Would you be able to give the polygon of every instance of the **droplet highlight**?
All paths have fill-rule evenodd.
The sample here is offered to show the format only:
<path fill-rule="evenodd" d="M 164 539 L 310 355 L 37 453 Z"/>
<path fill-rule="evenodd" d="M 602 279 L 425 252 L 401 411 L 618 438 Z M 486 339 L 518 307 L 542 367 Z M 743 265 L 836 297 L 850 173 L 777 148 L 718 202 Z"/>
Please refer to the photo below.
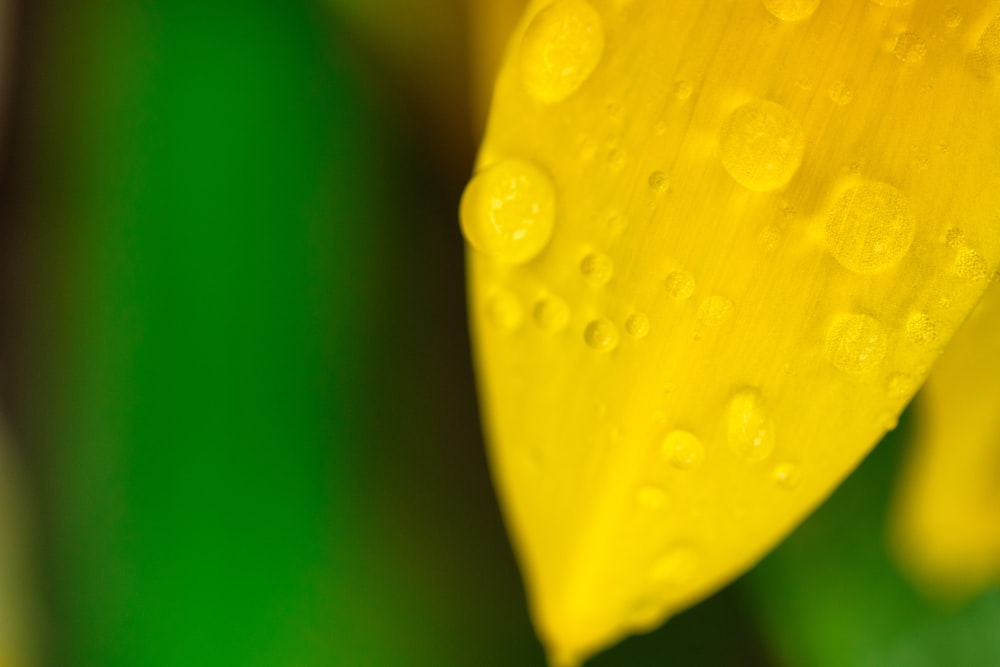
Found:
<path fill-rule="evenodd" d="M 763 0 L 763 4 L 767 11 L 780 20 L 793 22 L 803 20 L 809 18 L 816 10 L 820 4 L 820 0 Z"/>
<path fill-rule="evenodd" d="M 782 488 L 789 490 L 793 490 L 798 487 L 801 481 L 801 475 L 798 468 L 794 463 L 788 462 L 784 462 L 775 466 L 772 476 L 776 483 Z"/>
<path fill-rule="evenodd" d="M 848 314 L 837 317 L 828 329 L 824 350 L 826 356 L 830 363 L 840 370 L 852 374 L 861 374 L 877 369 L 887 354 L 888 342 L 886 331 L 880 322 L 871 316 L 860 314 Z"/>
<path fill-rule="evenodd" d="M 787 184 L 797 171 L 801 163 L 805 145 L 804 133 L 799 123 L 785 107 L 769 101 L 756 101 L 741 106 L 732 113 L 721 131 L 719 147 L 721 161 L 726 170 L 735 181 L 747 189 L 760 192 L 775 190 Z"/>
<path fill-rule="evenodd" d="M 680 470 L 694 470 L 701 466 L 705 454 L 703 445 L 700 439 L 689 431 L 683 430 L 674 430 L 666 436 L 661 446 L 661 453 L 664 459 L 673 467 Z"/>
<path fill-rule="evenodd" d="M 773 420 L 767 410 L 762 394 L 756 388 L 746 388 L 735 393 L 729 400 L 726 417 L 728 442 L 732 451 L 740 458 L 749 462 L 758 462 L 767 459 L 771 454 L 775 445 L 775 428 Z"/>
<path fill-rule="evenodd" d="M 915 222 L 908 199 L 895 187 L 881 182 L 867 182 L 847 189 L 836 200 L 828 212 L 825 225 L 825 237 L 828 250 L 841 265 L 855 273 L 864 274 L 876 273 L 894 265 L 907 253 L 912 243 L 915 230 Z"/>
<path fill-rule="evenodd" d="M 619 340 L 618 330 L 612 322 L 606 318 L 600 318 L 592 321 L 587 325 L 584 331 L 584 340 L 589 347 L 597 351 L 608 352 L 617 347 Z"/>
<path fill-rule="evenodd" d="M 555 189 L 551 179 L 541 168 L 523 160 L 509 159 L 490 166 L 476 174 L 465 189 L 460 206 L 460 220 L 464 237 L 474 249 L 500 261 L 517 264 L 526 262 L 539 254 L 548 243 L 554 229 L 555 215 Z"/>
<path fill-rule="evenodd" d="M 604 32 L 601 17 L 590 4 L 582 0 L 558 0 L 537 13 L 524 33 L 520 49 L 520 68 L 523 85 L 534 98 L 544 103 L 554 103 L 565 99 L 578 90 L 589 77 L 600 62 L 604 47 Z"/>

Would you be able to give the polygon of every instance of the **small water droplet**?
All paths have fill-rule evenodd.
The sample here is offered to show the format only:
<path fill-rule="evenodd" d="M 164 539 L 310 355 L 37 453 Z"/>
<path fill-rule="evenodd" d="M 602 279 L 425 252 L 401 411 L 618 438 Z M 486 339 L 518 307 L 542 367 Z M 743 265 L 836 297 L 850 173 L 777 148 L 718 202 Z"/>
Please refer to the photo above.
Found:
<path fill-rule="evenodd" d="M 595 286 L 602 286 L 607 284 L 611 280 L 614 270 L 614 266 L 612 260 L 602 253 L 594 252 L 586 255 L 581 262 L 580 267 L 581 272 L 585 279 L 591 284 Z"/>
<path fill-rule="evenodd" d="M 501 291 L 492 296 L 486 304 L 486 315 L 492 325 L 504 332 L 510 332 L 516 329 L 521 325 L 523 318 L 523 312 L 521 304 L 517 297 L 512 293 L 507 291 Z"/>
<path fill-rule="evenodd" d="M 634 501 L 641 507 L 647 510 L 654 511 L 661 510 L 665 508 L 668 502 L 668 496 L 664 490 L 656 486 L 644 485 L 637 489 L 634 495 Z"/>
<path fill-rule="evenodd" d="M 556 103 L 568 97 L 586 81 L 600 62 L 604 46 L 604 31 L 600 16 L 590 4 L 582 0 L 558 0 L 538 12 L 525 31 L 520 48 L 520 68 L 523 85 L 532 96 L 544 103 Z"/>
<path fill-rule="evenodd" d="M 898 416 L 895 412 L 887 411 L 879 415 L 878 420 L 881 427 L 886 431 L 893 431 L 898 425 Z"/>
<path fill-rule="evenodd" d="M 815 11 L 820 4 L 820 0 L 763 0 L 763 4 L 770 13 L 777 18 L 783 21 L 800 21 L 810 17 Z"/>
<path fill-rule="evenodd" d="M 885 328 L 873 317 L 861 314 L 847 314 L 836 317 L 827 332 L 824 351 L 828 359 L 836 368 L 851 374 L 862 374 L 877 368 L 886 356 L 888 344 Z"/>
<path fill-rule="evenodd" d="M 908 339 L 916 345 L 925 346 L 934 342 L 937 338 L 937 328 L 935 323 L 928 315 L 921 313 L 914 313 L 908 318 L 906 326 L 906 334 Z"/>
<path fill-rule="evenodd" d="M 570 311 L 566 303 L 557 297 L 549 295 L 540 299 L 536 303 L 533 312 L 534 321 L 543 330 L 550 333 L 555 333 L 565 328 L 569 321 L 570 317 Z"/>
<path fill-rule="evenodd" d="M 792 114 L 784 107 L 770 101 L 756 101 L 741 106 L 733 111 L 720 133 L 719 152 L 722 163 L 726 170 L 737 183 L 752 191 L 768 191 L 780 188 L 789 182 L 800 166 L 805 146 L 804 132 Z"/>
<path fill-rule="evenodd" d="M 606 219 L 606 223 L 608 231 L 612 237 L 616 237 L 622 234 L 628 227 L 628 221 L 626 217 L 616 212 L 611 212 Z"/>
<path fill-rule="evenodd" d="M 963 17 L 960 11 L 956 7 L 951 7 L 946 10 L 944 16 L 945 26 L 950 29 L 955 29 L 962 23 Z"/>
<path fill-rule="evenodd" d="M 926 44 L 923 38 L 916 33 L 907 31 L 900 34 L 897 38 L 893 51 L 896 57 L 902 62 L 909 64 L 917 64 L 923 61 L 926 54 L 927 48 Z"/>
<path fill-rule="evenodd" d="M 651 190 L 659 194 L 665 193 L 669 186 L 669 181 L 665 173 L 661 171 L 654 171 L 649 175 L 648 183 Z"/>
<path fill-rule="evenodd" d="M 915 223 L 908 200 L 899 190 L 887 184 L 878 182 L 868 182 L 850 188 L 839 196 L 827 214 L 825 229 L 826 244 L 830 252 L 843 267 L 860 274 L 872 274 L 888 268 L 898 262 L 910 248 L 915 230 Z"/>
<path fill-rule="evenodd" d="M 638 312 L 633 314 L 626 320 L 625 329 L 628 334 L 634 338 L 639 339 L 644 337 L 649 333 L 650 325 L 650 321 L 647 315 Z"/>
<path fill-rule="evenodd" d="M 697 469 L 703 462 L 705 453 L 703 444 L 699 438 L 688 431 L 682 430 L 674 430 L 666 436 L 661 446 L 661 452 L 664 458 L 674 467 L 680 470 L 690 470 Z"/>
<path fill-rule="evenodd" d="M 775 481 L 778 485 L 788 490 L 792 490 L 798 487 L 801 481 L 801 476 L 798 467 L 794 463 L 788 462 L 784 462 L 775 466 L 772 474 Z"/>
<path fill-rule="evenodd" d="M 619 335 L 616 327 L 611 321 L 605 318 L 600 318 L 590 322 L 586 327 L 584 333 L 584 340 L 589 347 L 597 351 L 608 352 L 614 349 L 617 345 L 619 341 Z"/>
<path fill-rule="evenodd" d="M 970 249 L 965 249 L 960 251 L 955 261 L 954 268 L 956 274 L 960 277 L 972 282 L 978 282 L 986 280 L 989 276 L 989 266 L 985 259 L 977 251 Z"/>
<path fill-rule="evenodd" d="M 649 579 L 651 583 L 664 586 L 676 586 L 688 582 L 694 575 L 697 570 L 699 559 L 697 551 L 686 545 L 678 545 L 667 549 L 661 557 L 654 562 L 649 572 Z"/>
<path fill-rule="evenodd" d="M 668 295 L 676 301 L 682 301 L 688 299 L 694 292 L 696 283 L 694 278 L 689 272 L 682 270 L 675 270 L 668 275 L 665 281 Z"/>
<path fill-rule="evenodd" d="M 682 101 L 687 99 L 693 94 L 693 86 L 691 82 L 685 80 L 681 80 L 674 83 L 673 94 L 676 99 Z"/>
<path fill-rule="evenodd" d="M 910 375 L 903 373 L 896 373 L 889 377 L 887 385 L 887 393 L 890 398 L 898 399 L 910 396 L 916 387 L 916 380 Z"/>
<path fill-rule="evenodd" d="M 946 231 L 945 238 L 946 243 L 949 247 L 956 248 L 964 247 L 966 242 L 964 233 L 962 229 L 955 227 L 957 228 L 950 228 Z"/>
<path fill-rule="evenodd" d="M 607 158 L 608 166 L 614 171 L 619 171 L 624 168 L 626 161 L 626 153 L 621 149 L 616 148 L 609 151 Z"/>
<path fill-rule="evenodd" d="M 775 446 L 775 430 L 774 423 L 767 410 L 761 392 L 754 388 L 746 388 L 734 393 L 727 406 L 727 425 L 728 441 L 731 448 L 738 457 L 750 462 L 762 461 L 769 457 Z"/>
<path fill-rule="evenodd" d="M 509 159 L 490 166 L 476 174 L 465 189 L 460 206 L 461 228 L 468 243 L 477 250 L 498 260 L 510 263 L 523 263 L 537 256 L 548 243 L 554 229 L 555 213 L 555 189 L 550 177 L 537 166 L 521 160 Z"/>
<path fill-rule="evenodd" d="M 829 99 L 839 106 L 845 106 L 849 104 L 853 101 L 854 95 L 853 91 L 844 80 L 839 80 L 832 83 L 828 90 Z"/>
<path fill-rule="evenodd" d="M 714 295 L 705 299 L 700 305 L 698 309 L 698 317 L 706 324 L 712 326 L 718 326 L 729 320 L 733 315 L 735 308 L 732 301 L 722 296 Z"/>

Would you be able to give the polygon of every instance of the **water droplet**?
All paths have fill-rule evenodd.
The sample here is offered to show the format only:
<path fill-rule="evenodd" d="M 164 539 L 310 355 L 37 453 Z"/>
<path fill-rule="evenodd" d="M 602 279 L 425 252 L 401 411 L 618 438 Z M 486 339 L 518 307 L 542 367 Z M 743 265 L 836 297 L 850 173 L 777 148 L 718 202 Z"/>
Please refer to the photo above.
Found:
<path fill-rule="evenodd" d="M 533 312 L 533 316 L 536 323 L 542 330 L 551 333 L 555 333 L 565 328 L 569 321 L 570 315 L 570 311 L 567 305 L 560 298 L 553 296 L 546 296 L 538 301 L 535 305 Z"/>
<path fill-rule="evenodd" d="M 914 313 L 908 318 L 906 326 L 906 334 L 908 339 L 916 345 L 925 346 L 934 342 L 937 338 L 937 328 L 935 323 L 928 315 L 921 313 Z"/>
<path fill-rule="evenodd" d="M 912 32 L 907 31 L 900 34 L 897 38 L 893 51 L 897 58 L 901 61 L 908 64 L 917 64 L 923 61 L 927 49 L 926 44 L 922 37 Z"/>
<path fill-rule="evenodd" d="M 498 260 L 510 263 L 523 263 L 535 257 L 547 244 L 554 229 L 555 213 L 555 189 L 550 177 L 538 167 L 522 160 L 510 159 L 495 164 L 477 173 L 467 186 L 461 200 L 460 217 L 463 234 L 470 245 L 477 250 Z"/>
<path fill-rule="evenodd" d="M 661 171 L 653 171 L 649 177 L 648 182 L 650 189 L 657 193 L 661 194 L 667 190 L 669 186 L 669 181 L 665 173 Z"/>
<path fill-rule="evenodd" d="M 767 411 L 760 391 L 753 388 L 745 388 L 734 394 L 728 403 L 727 412 L 727 428 L 729 445 L 737 456 L 750 462 L 759 462 L 769 457 L 775 446 L 775 433 L 774 422 Z"/>
<path fill-rule="evenodd" d="M 673 89 L 674 97 L 678 100 L 686 100 L 693 94 L 693 86 L 689 81 L 683 80 L 675 82 Z"/>
<path fill-rule="evenodd" d="M 898 415 L 894 412 L 887 411 L 880 414 L 878 418 L 879 424 L 885 431 L 892 431 L 897 427 L 899 422 Z"/>
<path fill-rule="evenodd" d="M 831 325 L 827 333 L 824 350 L 828 360 L 837 368 L 850 374 L 861 374 L 877 368 L 886 356 L 888 343 L 885 329 L 877 320 L 870 316 L 861 314 L 847 314 L 838 316 Z"/>
<path fill-rule="evenodd" d="M 820 4 L 820 0 L 763 0 L 764 6 L 772 15 L 781 20 L 786 21 L 798 21 L 803 20 L 811 16 Z"/>
<path fill-rule="evenodd" d="M 775 481 L 778 485 L 788 490 L 792 490 L 798 487 L 801 481 L 801 476 L 797 466 L 793 463 L 789 462 L 784 462 L 775 466 L 772 474 Z"/>
<path fill-rule="evenodd" d="M 833 102 L 839 106 L 845 106 L 849 104 L 853 101 L 854 93 L 845 81 L 839 80 L 830 85 L 828 91 L 828 95 Z"/>
<path fill-rule="evenodd" d="M 502 291 L 492 296 L 486 304 L 486 314 L 489 321 L 497 328 L 505 332 L 510 332 L 519 327 L 523 319 L 523 312 L 521 304 L 517 297 L 512 292 Z"/>
<path fill-rule="evenodd" d="M 634 495 L 635 502 L 642 508 L 652 511 L 661 510 L 666 507 L 668 501 L 668 497 L 665 491 L 659 487 L 648 485 L 644 485 L 637 489 Z"/>
<path fill-rule="evenodd" d="M 608 166 L 614 171 L 619 171 L 624 168 L 626 160 L 626 156 L 624 151 L 616 148 L 609 151 L 607 158 Z"/>
<path fill-rule="evenodd" d="M 611 236 L 620 236 L 628 227 L 628 219 L 616 212 L 612 212 L 607 216 L 606 223 L 609 232 Z"/>
<path fill-rule="evenodd" d="M 946 243 L 949 247 L 956 248 L 962 248 L 965 244 L 965 236 L 963 230 L 959 228 L 950 228 L 946 231 L 945 238 Z"/>
<path fill-rule="evenodd" d="M 694 277 L 686 271 L 682 270 L 675 270 L 668 275 L 665 281 L 668 295 L 676 301 L 682 301 L 688 299 L 694 292 L 696 283 Z"/>
<path fill-rule="evenodd" d="M 890 398 L 900 399 L 910 396 L 916 387 L 916 380 L 910 375 L 903 373 L 896 373 L 889 377 L 887 385 L 887 393 Z"/>
<path fill-rule="evenodd" d="M 684 545 L 679 545 L 669 548 L 651 567 L 649 573 L 649 580 L 656 585 L 674 586 L 684 584 L 692 578 L 697 569 L 699 561 L 698 554 L 692 547 Z"/>
<path fill-rule="evenodd" d="M 978 282 L 986 280 L 989 276 L 989 267 L 987 262 L 977 251 L 970 249 L 965 249 L 960 251 L 955 261 L 954 270 L 958 276 L 972 282 Z"/>
<path fill-rule="evenodd" d="M 698 437 L 686 430 L 674 430 L 666 436 L 661 446 L 661 452 L 664 458 L 674 467 L 681 470 L 692 470 L 700 467 L 704 458 L 704 446 Z"/>
<path fill-rule="evenodd" d="M 712 326 L 718 326 L 729 320 L 732 316 L 735 309 L 732 301 L 722 296 L 714 295 L 705 299 L 700 305 L 698 311 L 699 318 L 706 324 Z"/>
<path fill-rule="evenodd" d="M 627 320 L 625 326 L 626 332 L 632 337 L 637 339 L 645 337 L 649 333 L 650 325 L 650 319 L 643 313 L 633 313 Z"/>
<path fill-rule="evenodd" d="M 588 282 L 595 286 L 602 286 L 607 284 L 611 279 L 613 275 L 614 267 L 612 260 L 604 254 L 595 252 L 586 255 L 581 262 L 580 269 L 582 274 Z"/>
<path fill-rule="evenodd" d="M 888 268 L 899 261 L 909 249 L 914 236 L 915 222 L 907 198 L 897 189 L 887 184 L 878 182 L 868 182 L 850 188 L 841 194 L 828 212 L 825 227 L 826 244 L 830 252 L 843 267 L 860 274 L 872 274 Z"/>
<path fill-rule="evenodd" d="M 756 101 L 741 106 L 732 113 L 721 131 L 719 147 L 721 161 L 729 174 L 738 183 L 751 191 L 768 191 L 777 189 L 788 183 L 800 166 L 805 146 L 804 132 L 798 122 L 786 108 L 770 101 Z"/>
<path fill-rule="evenodd" d="M 975 74 L 984 78 L 988 78 L 1000 74 L 1000 15 L 996 15 L 989 23 L 979 38 L 975 52 L 971 54 L 969 63 L 972 67 Z"/>
<path fill-rule="evenodd" d="M 604 33 L 601 18 L 590 4 L 582 0 L 558 0 L 538 12 L 524 33 L 520 49 L 520 65 L 522 81 L 528 92 L 542 103 L 554 103 L 565 99 L 577 90 L 592 73 L 600 61 L 604 46 Z"/>
<path fill-rule="evenodd" d="M 946 27 L 950 29 L 955 29 L 962 23 L 963 17 L 960 11 L 956 7 L 951 7 L 946 10 L 944 17 Z"/>
<path fill-rule="evenodd" d="M 587 345 L 593 349 L 599 351 L 607 352 L 613 350 L 617 345 L 619 341 L 619 335 L 616 327 L 611 321 L 605 318 L 600 318 L 590 322 L 585 329 L 584 334 L 584 339 Z"/>

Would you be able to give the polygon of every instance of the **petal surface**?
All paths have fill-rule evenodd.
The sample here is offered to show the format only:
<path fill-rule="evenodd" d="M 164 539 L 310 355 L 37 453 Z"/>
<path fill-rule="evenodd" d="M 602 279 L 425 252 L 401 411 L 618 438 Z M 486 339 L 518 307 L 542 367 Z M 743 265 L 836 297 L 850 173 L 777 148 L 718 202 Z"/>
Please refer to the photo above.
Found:
<path fill-rule="evenodd" d="M 555 663 L 573 664 L 628 633 L 649 630 L 744 572 L 823 500 L 892 425 L 947 340 L 978 301 L 1000 256 L 999 204 L 1000 10 L 996 3 L 956 2 L 950 12 L 933 3 L 817 2 L 659 2 L 632 0 L 532 2 L 512 39 L 500 73 L 479 165 L 462 202 L 463 228 L 478 232 L 468 256 L 470 307 L 488 446 L 501 500 L 525 576 L 536 626 Z"/>
<path fill-rule="evenodd" d="M 952 597 L 976 594 L 1000 580 L 1000 285 L 993 285 L 968 321 L 960 328 L 950 346 L 936 365 L 920 396 L 920 428 L 897 496 L 894 527 L 898 557 L 915 580 L 933 594 Z"/>

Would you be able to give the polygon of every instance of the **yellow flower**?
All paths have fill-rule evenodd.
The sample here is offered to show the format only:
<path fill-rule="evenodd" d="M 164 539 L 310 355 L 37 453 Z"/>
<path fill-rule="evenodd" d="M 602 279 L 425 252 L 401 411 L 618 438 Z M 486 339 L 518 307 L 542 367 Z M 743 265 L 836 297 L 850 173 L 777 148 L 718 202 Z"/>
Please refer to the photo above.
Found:
<path fill-rule="evenodd" d="M 530 3 L 504 56 L 476 172 L 463 197 L 460 216 L 469 251 L 470 308 L 490 456 L 510 531 L 524 571 L 536 626 L 555 664 L 574 664 L 625 635 L 654 627 L 749 569 L 823 500 L 897 420 L 945 345 L 982 297 L 1000 260 L 1000 17 L 977 0 L 940 4 L 907 0 L 748 0 L 730 3 L 629 0 L 545 0 Z M 975 589 L 998 576 L 998 450 L 987 445 L 1000 429 L 999 353 L 984 356 L 999 320 L 987 311 L 930 398 L 930 413 L 940 426 L 929 428 L 899 515 L 900 544 L 921 577 Z M 971 479 L 981 480 L 937 507 L 933 500 Z"/>

